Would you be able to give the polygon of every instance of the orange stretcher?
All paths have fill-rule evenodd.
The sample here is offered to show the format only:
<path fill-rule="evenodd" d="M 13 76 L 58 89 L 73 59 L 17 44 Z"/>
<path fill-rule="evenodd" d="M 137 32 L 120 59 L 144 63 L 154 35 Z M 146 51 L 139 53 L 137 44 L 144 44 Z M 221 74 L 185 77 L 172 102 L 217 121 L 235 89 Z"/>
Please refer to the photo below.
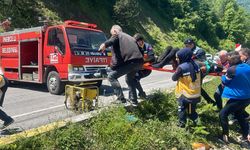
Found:
<path fill-rule="evenodd" d="M 159 71 L 168 72 L 174 73 L 175 71 L 175 70 L 163 68 L 157 68 L 151 67 L 153 66 L 149 63 L 145 63 L 143 66 L 144 69 L 153 70 Z M 210 73 L 207 75 L 214 76 L 221 76 L 225 74 L 224 72 L 217 72 L 219 73 L 215 72 L 214 73 Z"/>

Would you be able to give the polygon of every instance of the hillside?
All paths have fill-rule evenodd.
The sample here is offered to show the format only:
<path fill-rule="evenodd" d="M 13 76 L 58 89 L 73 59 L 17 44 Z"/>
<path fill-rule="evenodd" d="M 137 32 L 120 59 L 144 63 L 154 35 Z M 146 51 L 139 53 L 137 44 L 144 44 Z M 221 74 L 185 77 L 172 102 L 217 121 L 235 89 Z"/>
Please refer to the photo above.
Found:
<path fill-rule="evenodd" d="M 48 18 L 51 20 L 51 24 L 56 24 L 65 20 L 71 19 L 85 22 L 96 23 L 109 37 L 109 29 L 114 24 L 118 24 L 122 26 L 125 32 L 127 32 L 132 35 L 138 32 L 142 33 L 149 42 L 153 44 L 157 53 L 161 53 L 166 46 L 171 45 L 178 47 L 182 47 L 183 45 L 182 41 L 188 37 L 192 37 L 197 40 L 199 45 L 206 50 L 213 53 L 218 49 L 227 49 L 229 50 L 234 48 L 235 43 L 241 43 L 246 45 L 250 45 L 249 37 L 250 37 L 248 24 L 246 22 L 246 18 L 238 8 L 238 6 L 234 0 L 216 0 L 212 2 L 207 0 L 189 0 L 185 1 L 169 0 L 140 0 L 136 1 L 130 0 L 111 0 L 107 1 L 89 0 L 32 0 L 4 0 L 0 6 L 0 19 L 1 21 L 9 17 L 12 17 L 12 29 L 17 28 L 28 28 L 28 27 L 41 25 L 38 20 L 38 17 Z"/>

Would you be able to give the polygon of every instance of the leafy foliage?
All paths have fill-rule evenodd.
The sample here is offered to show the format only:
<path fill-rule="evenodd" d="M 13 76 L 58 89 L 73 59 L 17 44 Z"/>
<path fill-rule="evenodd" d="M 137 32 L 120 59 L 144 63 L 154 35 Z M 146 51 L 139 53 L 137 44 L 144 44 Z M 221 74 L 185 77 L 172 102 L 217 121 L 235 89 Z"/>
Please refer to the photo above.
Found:
<path fill-rule="evenodd" d="M 116 21 L 123 26 L 126 26 L 124 27 L 131 25 L 133 22 L 135 18 L 136 20 L 140 12 L 139 5 L 138 1 L 130 0 L 117 0 L 114 6 L 114 13 Z"/>
<path fill-rule="evenodd" d="M 74 124 L 70 124 L 66 127 L 30 138 L 23 138 L 12 144 L 0 147 L 0 149 L 8 150 L 9 149 L 88 149 L 92 150 L 101 149 L 147 149 L 151 150 L 158 149 L 191 149 L 191 144 L 194 142 L 198 142 L 207 143 L 216 149 L 219 149 L 225 146 L 218 142 L 217 136 L 221 132 L 218 115 L 215 107 L 210 104 L 206 104 L 202 99 L 198 106 L 199 121 L 197 126 L 192 126 L 191 121 L 188 122 L 188 126 L 185 129 L 177 127 L 177 104 L 176 99 L 173 93 L 167 93 L 159 91 L 154 91 L 147 100 L 141 103 L 138 108 L 111 107 L 103 111 L 97 116 L 85 122 Z M 211 96 L 220 82 L 218 77 L 203 86 Z M 240 149 L 240 146 L 236 142 L 229 145 L 231 149 Z M 230 136 L 234 138 L 238 135 L 232 130 L 230 130 Z M 235 125 L 234 130 L 239 130 Z"/>
<path fill-rule="evenodd" d="M 126 1 L 118 0 L 103 1 L 93 0 L 76 0 L 72 1 L 68 0 L 61 1 L 51 0 L 39 0 L 35 1 L 29 0 L 5 0 L 0 7 L 0 19 L 1 21 L 9 17 L 12 17 L 12 29 L 17 28 L 24 28 L 41 25 L 38 21 L 38 17 L 50 18 L 52 24 L 57 24 L 64 20 L 71 19 L 88 22 L 93 22 L 98 24 L 105 32 L 109 33 L 110 26 L 115 23 L 122 25 L 125 31 L 133 35 L 136 31 L 144 34 L 146 38 L 154 45 L 158 54 L 162 52 L 166 46 L 183 47 L 183 40 L 188 37 L 193 37 L 197 41 L 199 46 L 212 53 L 216 53 L 216 49 L 225 49 L 229 50 L 234 49 L 235 43 L 240 43 L 246 46 L 250 45 L 249 37 L 250 35 L 249 25 L 250 19 L 250 15 L 240 6 L 238 4 L 246 4 L 248 3 L 242 0 L 238 0 L 238 3 L 234 0 L 216 0 L 212 1 L 206 0 L 158 0 L 152 1 L 148 0 L 142 1 L 124 0 Z M 4 30 L 0 29 L 1 33 Z"/>

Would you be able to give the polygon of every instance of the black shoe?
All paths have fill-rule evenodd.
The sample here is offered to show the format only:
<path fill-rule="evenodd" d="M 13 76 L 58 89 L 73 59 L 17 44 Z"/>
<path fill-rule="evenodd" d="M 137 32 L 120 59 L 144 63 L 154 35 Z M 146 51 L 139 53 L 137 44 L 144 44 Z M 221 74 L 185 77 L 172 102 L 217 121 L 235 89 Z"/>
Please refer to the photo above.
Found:
<path fill-rule="evenodd" d="M 219 137 L 219 141 L 225 144 L 229 144 L 229 140 L 227 135 L 222 135 L 220 136 Z"/>
<path fill-rule="evenodd" d="M 0 128 L 1 129 L 3 129 L 7 127 L 13 123 L 14 123 L 14 119 L 12 118 L 8 119 L 10 120 L 4 122 L 4 123 Z"/>
<path fill-rule="evenodd" d="M 130 100 L 130 102 L 133 107 L 137 107 L 138 105 L 138 101 L 136 100 L 137 101 L 133 100 Z"/>
<path fill-rule="evenodd" d="M 250 143 L 247 138 L 245 138 L 241 137 L 240 140 L 240 144 L 242 148 L 250 149 Z"/>
<path fill-rule="evenodd" d="M 146 93 L 144 92 L 142 93 L 140 93 L 138 94 L 139 98 L 144 99 L 148 98 L 147 97 Z"/>
<path fill-rule="evenodd" d="M 185 123 L 181 122 L 178 122 L 177 126 L 181 128 L 185 128 Z"/>
<path fill-rule="evenodd" d="M 215 112 L 218 113 L 222 110 L 220 109 L 216 109 Z"/>
<path fill-rule="evenodd" d="M 198 121 L 198 119 L 194 120 L 192 120 L 194 128 L 196 125 L 197 127 Z"/>
<path fill-rule="evenodd" d="M 120 101 L 123 103 L 126 103 L 128 101 L 124 98 L 123 97 Z"/>
<path fill-rule="evenodd" d="M 113 102 L 111 103 L 118 104 L 123 104 L 127 103 L 127 100 L 124 98 L 118 99 L 120 98 L 117 99 Z"/>

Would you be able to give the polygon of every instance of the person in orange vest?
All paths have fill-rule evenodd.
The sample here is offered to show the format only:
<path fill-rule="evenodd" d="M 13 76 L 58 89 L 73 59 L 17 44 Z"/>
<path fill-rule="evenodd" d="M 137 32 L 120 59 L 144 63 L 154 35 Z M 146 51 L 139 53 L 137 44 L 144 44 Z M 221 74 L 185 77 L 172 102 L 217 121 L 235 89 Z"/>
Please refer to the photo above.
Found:
<path fill-rule="evenodd" d="M 6 91 L 7 91 L 8 86 L 8 82 L 7 78 L 5 78 L 1 70 L 1 67 L 0 70 L 0 105 L 2 108 L 3 104 L 3 103 Z M 4 129 L 5 128 L 14 122 L 14 119 L 6 114 L 1 108 L 0 111 L 0 119 L 5 122 L 0 126 L 0 129 Z"/>

